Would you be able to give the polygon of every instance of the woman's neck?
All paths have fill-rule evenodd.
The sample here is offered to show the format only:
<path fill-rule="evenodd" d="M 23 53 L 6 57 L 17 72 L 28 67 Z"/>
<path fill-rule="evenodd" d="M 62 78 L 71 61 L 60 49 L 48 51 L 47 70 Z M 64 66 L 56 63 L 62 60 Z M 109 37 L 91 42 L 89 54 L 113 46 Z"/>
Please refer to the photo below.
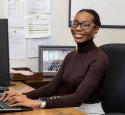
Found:
<path fill-rule="evenodd" d="M 77 51 L 80 53 L 87 51 L 90 49 L 92 49 L 96 47 L 93 41 L 93 40 L 93 39 L 86 42 L 77 44 L 77 49 L 78 47 Z"/>

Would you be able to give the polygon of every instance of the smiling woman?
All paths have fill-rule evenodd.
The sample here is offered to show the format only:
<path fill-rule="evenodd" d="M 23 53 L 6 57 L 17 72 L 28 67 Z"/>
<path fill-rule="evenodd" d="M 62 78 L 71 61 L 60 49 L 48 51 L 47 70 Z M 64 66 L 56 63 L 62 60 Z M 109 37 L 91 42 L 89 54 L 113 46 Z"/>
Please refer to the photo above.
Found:
<path fill-rule="evenodd" d="M 100 19 L 96 11 L 89 9 L 84 9 L 79 11 L 76 15 L 74 19 L 74 22 L 71 28 L 71 31 L 74 39 L 77 45 L 77 49 L 78 50 L 72 51 L 66 55 L 64 60 L 59 70 L 52 81 L 51 82 L 44 86 L 27 93 L 18 95 L 18 94 L 10 92 L 7 92 L 7 98 L 3 96 L 3 100 L 7 100 L 5 101 L 12 106 L 22 105 L 27 107 L 36 108 L 50 108 L 67 107 L 80 106 L 81 104 L 86 102 L 93 103 L 99 102 L 101 98 L 101 96 L 100 92 L 102 87 L 101 87 L 103 79 L 103 75 L 104 75 L 107 68 L 108 62 L 107 56 L 106 56 L 104 52 L 95 45 L 93 41 L 94 35 L 98 32 L 100 25 L 101 27 Z M 63 89 L 63 95 L 56 95 L 57 93 L 60 89 Z M 20 97 L 18 101 L 16 97 Z M 21 96 L 24 95 L 26 96 Z"/>
<path fill-rule="evenodd" d="M 81 10 L 77 13 L 71 26 L 71 31 L 73 36 L 76 43 L 80 43 L 88 41 L 92 39 L 93 39 L 94 35 L 98 32 L 99 28 L 101 25 L 101 24 L 98 14 L 92 10 L 88 9 L 90 10 L 86 9 L 82 9 L 84 10 Z"/>

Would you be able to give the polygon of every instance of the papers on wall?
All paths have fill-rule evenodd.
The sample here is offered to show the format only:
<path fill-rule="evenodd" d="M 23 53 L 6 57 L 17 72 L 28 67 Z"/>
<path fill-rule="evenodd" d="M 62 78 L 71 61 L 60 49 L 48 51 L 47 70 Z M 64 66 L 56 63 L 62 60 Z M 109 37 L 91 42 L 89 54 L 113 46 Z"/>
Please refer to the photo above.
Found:
<path fill-rule="evenodd" d="M 25 38 L 37 38 L 46 37 L 50 37 L 51 32 L 50 29 L 51 29 L 50 24 L 50 16 L 47 14 L 36 14 L 34 15 L 27 16 L 25 17 L 26 21 L 25 19 L 26 23 L 24 24 L 26 24 L 25 27 Z"/>
<path fill-rule="evenodd" d="M 34 54 L 29 56 L 37 57 L 38 55 L 38 51 L 34 50 L 37 52 L 35 53 L 31 51 L 27 51 L 26 48 L 27 47 L 31 47 L 26 45 L 28 45 L 26 38 L 30 39 L 35 39 L 37 38 L 44 39 L 51 36 L 51 31 L 50 12 L 50 0 L 5 0 L 5 18 L 8 18 L 9 28 L 9 39 L 10 59 L 24 59 L 29 55 L 25 53 L 31 52 L 30 53 L 30 54 Z M 41 42 L 39 43 L 44 44 L 44 41 L 42 40 L 39 41 Z M 49 43 L 49 41 L 46 42 Z M 50 39 L 45 39 L 48 40 Z M 32 40 L 34 41 L 36 40 Z M 31 48 L 27 48 L 29 49 Z"/>
<path fill-rule="evenodd" d="M 26 51 L 25 53 L 26 46 L 26 42 L 25 39 L 23 35 L 25 34 L 23 34 L 24 32 L 24 28 L 21 28 L 17 27 L 19 28 L 13 27 L 12 26 L 10 30 L 9 28 L 9 34 L 10 32 L 9 37 L 9 50 L 10 58 L 13 59 L 25 59 L 26 57 L 26 53 L 25 55 Z"/>
<path fill-rule="evenodd" d="M 50 0 L 25 0 L 25 5 L 26 9 L 25 10 L 27 15 L 35 13 L 50 13 Z"/>
<path fill-rule="evenodd" d="M 50 0 L 26 0 L 25 3 L 25 22 L 26 20 L 25 27 L 25 38 L 37 38 L 46 37 L 50 37 L 51 32 L 50 30 L 51 28 L 50 24 L 51 26 L 50 21 Z"/>
<path fill-rule="evenodd" d="M 44 38 L 40 39 L 42 38 L 38 38 L 36 39 L 27 39 L 27 57 L 38 57 L 38 49 L 39 45 L 46 45 L 51 44 L 51 46 L 54 42 L 54 39 L 52 38 Z"/>
<path fill-rule="evenodd" d="M 25 59 L 26 57 L 26 50 L 25 52 L 26 46 L 26 41 L 24 37 L 24 17 L 23 19 L 24 15 L 24 0 L 5 0 L 6 9 L 4 10 L 6 11 L 5 14 L 6 18 L 8 18 L 8 25 L 9 29 L 8 27 L 9 33 L 9 49 L 10 59 Z"/>
<path fill-rule="evenodd" d="M 24 15 L 24 1 L 26 0 L 5 0 L 5 9 L 6 7 L 5 12 L 5 16 L 9 18 L 13 17 L 14 18 L 22 18 Z"/>

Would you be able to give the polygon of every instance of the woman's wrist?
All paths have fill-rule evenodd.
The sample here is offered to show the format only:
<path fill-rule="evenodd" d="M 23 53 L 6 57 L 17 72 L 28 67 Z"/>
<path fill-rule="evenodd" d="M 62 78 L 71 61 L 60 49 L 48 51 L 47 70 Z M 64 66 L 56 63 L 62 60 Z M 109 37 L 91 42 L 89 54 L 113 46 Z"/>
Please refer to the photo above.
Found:
<path fill-rule="evenodd" d="M 32 107 L 33 109 L 38 108 L 40 108 L 41 104 L 39 100 L 33 100 L 32 103 Z"/>
<path fill-rule="evenodd" d="M 46 101 L 45 100 L 41 100 L 41 98 L 39 98 L 40 106 L 40 108 L 45 108 L 46 104 Z"/>

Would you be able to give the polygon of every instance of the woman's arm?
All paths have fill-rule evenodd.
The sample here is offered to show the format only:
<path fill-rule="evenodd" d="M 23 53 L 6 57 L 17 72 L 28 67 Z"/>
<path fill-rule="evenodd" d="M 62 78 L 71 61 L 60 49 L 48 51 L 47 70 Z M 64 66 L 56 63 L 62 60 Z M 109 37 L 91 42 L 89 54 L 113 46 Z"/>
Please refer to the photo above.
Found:
<path fill-rule="evenodd" d="M 53 80 L 48 83 L 48 84 L 37 89 L 26 93 L 24 94 L 29 98 L 34 99 L 38 99 L 40 97 L 46 97 L 51 96 L 55 93 L 57 92 L 57 89 L 58 91 L 62 84 L 62 78 L 65 66 L 65 64 L 67 61 L 69 56 L 67 55 L 64 60 L 61 66 L 61 67 L 54 78 L 53 79 Z"/>
<path fill-rule="evenodd" d="M 97 60 L 93 62 L 89 65 L 88 71 L 85 77 L 79 86 L 74 93 L 67 95 L 55 98 L 46 98 L 46 104 L 45 108 L 63 107 L 78 106 L 88 98 L 95 90 L 99 84 L 99 83 L 103 76 L 106 70 L 108 63 L 105 61 L 99 60 Z"/>

